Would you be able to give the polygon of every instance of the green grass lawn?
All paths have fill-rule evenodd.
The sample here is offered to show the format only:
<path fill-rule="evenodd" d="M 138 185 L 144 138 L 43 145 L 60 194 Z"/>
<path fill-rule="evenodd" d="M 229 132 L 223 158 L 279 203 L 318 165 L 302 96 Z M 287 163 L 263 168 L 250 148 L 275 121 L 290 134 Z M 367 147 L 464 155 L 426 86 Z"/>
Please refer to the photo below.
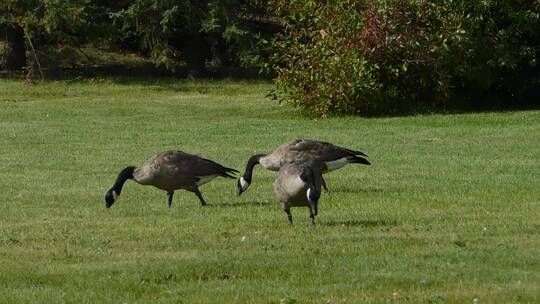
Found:
<path fill-rule="evenodd" d="M 423 116 L 373 119 L 357 118 L 308 119 L 295 110 L 263 98 L 271 86 L 266 83 L 230 82 L 196 82 L 165 80 L 139 81 L 122 78 L 73 82 L 48 82 L 29 86 L 14 80 L 0 80 L 0 303 L 418 303 L 539 303 L 540 295 L 540 111 Z M 204 156 L 243 171 L 247 159 L 254 153 L 268 152 L 280 144 L 299 137 L 321 139 L 368 153 L 372 166 L 351 165 L 325 176 L 331 192 L 322 194 L 317 227 L 310 227 L 307 208 L 292 209 L 296 224 L 290 226 L 271 189 L 276 173 L 256 167 L 252 187 L 237 198 L 235 180 L 218 179 L 200 188 L 210 206 L 202 208 L 194 194 L 177 190 L 172 210 L 167 207 L 166 192 L 128 182 L 118 201 L 109 209 L 104 209 L 103 196 L 123 167 L 140 164 L 155 152 L 174 148 Z"/>

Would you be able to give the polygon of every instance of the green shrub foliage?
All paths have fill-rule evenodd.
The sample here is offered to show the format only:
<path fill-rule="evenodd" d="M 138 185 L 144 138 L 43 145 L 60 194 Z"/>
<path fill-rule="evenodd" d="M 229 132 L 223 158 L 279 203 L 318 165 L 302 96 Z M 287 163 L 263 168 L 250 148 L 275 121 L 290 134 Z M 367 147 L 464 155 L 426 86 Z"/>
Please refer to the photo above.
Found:
<path fill-rule="evenodd" d="M 478 1 L 456 0 L 423 1 L 393 0 L 383 1 L 349 0 L 321 1 L 315 0 L 272 1 L 273 12 L 281 17 L 284 31 L 271 42 L 275 52 L 271 65 L 277 73 L 275 97 L 306 109 L 318 116 L 330 114 L 389 115 L 448 106 L 452 101 L 479 100 L 487 96 L 520 97 L 535 90 L 539 83 L 538 59 L 540 40 L 540 1 Z"/>

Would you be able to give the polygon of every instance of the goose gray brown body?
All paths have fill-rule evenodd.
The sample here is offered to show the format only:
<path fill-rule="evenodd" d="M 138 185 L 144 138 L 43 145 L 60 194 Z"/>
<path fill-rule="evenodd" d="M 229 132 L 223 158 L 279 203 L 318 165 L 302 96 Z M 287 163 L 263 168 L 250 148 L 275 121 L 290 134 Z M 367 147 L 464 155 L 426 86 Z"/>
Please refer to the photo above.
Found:
<path fill-rule="evenodd" d="M 293 162 L 312 160 L 317 161 L 321 163 L 321 169 L 323 174 L 341 168 L 350 163 L 354 163 L 370 165 L 370 162 L 366 159 L 367 155 L 362 152 L 349 149 L 326 142 L 303 139 L 297 139 L 282 145 L 269 154 L 258 154 L 254 155 L 248 160 L 244 174 L 238 180 L 237 185 L 238 195 L 242 194 L 249 186 L 252 181 L 252 175 L 255 165 L 259 164 L 268 170 L 277 171 L 285 164 Z M 325 182 L 323 178 L 322 183 L 326 190 Z"/>
<path fill-rule="evenodd" d="M 108 190 L 105 196 L 105 206 L 108 208 L 113 204 L 121 193 L 124 183 L 129 179 L 133 180 L 139 184 L 144 185 L 150 185 L 165 191 L 168 193 L 168 206 L 172 207 L 172 201 L 175 190 L 182 189 L 195 193 L 199 199 L 202 205 L 207 205 L 198 187 L 206 183 L 219 176 L 229 178 L 235 178 L 232 174 L 239 171 L 234 169 L 225 167 L 211 160 L 207 159 L 180 151 L 169 150 L 155 155 L 149 159 L 141 167 L 128 166 L 121 171 L 113 187 Z"/>
<path fill-rule="evenodd" d="M 284 164 L 280 169 L 277 178 L 274 183 L 274 191 L 276 196 L 283 204 L 283 209 L 287 215 L 289 221 L 292 225 L 292 215 L 290 211 L 290 207 L 300 207 L 304 206 L 309 208 L 312 224 L 315 224 L 315 218 L 318 213 L 318 202 L 321 191 L 322 177 L 320 167 L 320 163 L 308 160 L 309 161 L 300 161 Z"/>

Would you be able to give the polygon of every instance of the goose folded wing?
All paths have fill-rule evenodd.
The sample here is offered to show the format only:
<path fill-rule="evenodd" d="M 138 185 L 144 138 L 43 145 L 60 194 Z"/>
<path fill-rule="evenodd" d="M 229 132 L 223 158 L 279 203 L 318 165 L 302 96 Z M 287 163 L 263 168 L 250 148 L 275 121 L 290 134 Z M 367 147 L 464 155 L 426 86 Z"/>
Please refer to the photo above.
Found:
<path fill-rule="evenodd" d="M 352 150 L 331 144 L 331 143 L 319 141 L 309 140 L 302 140 L 297 143 L 291 147 L 291 150 L 307 153 L 313 155 L 314 158 L 319 161 L 331 161 L 343 158 L 350 157 L 357 155 L 366 155 L 361 152 Z"/>

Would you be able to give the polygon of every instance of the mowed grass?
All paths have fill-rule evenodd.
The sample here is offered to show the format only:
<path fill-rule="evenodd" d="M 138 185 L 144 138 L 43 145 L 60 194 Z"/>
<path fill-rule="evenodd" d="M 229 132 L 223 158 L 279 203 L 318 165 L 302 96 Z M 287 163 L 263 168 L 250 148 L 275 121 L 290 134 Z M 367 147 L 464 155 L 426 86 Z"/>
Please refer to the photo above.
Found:
<path fill-rule="evenodd" d="M 15 80 L 0 80 L 0 294 L 2 303 L 432 303 L 540 303 L 540 111 L 384 118 L 336 118 L 313 120 L 263 97 L 272 86 L 266 83 L 156 80 L 138 81 L 126 77 L 73 82 L 46 82 L 29 86 Z M 373 166 L 351 165 L 325 176 L 331 192 L 322 194 L 317 227 L 310 227 L 307 208 L 292 209 L 295 223 L 290 226 L 271 189 L 276 173 L 256 167 L 252 186 L 241 197 L 236 196 L 236 180 L 217 179 L 200 189 L 210 205 L 202 208 L 194 194 L 177 190 L 172 209 L 167 208 L 165 192 L 129 181 L 116 204 L 105 210 L 102 198 L 120 170 L 128 165 L 139 165 L 155 152 L 173 148 L 199 154 L 242 171 L 250 155 L 270 151 L 293 138 L 314 138 L 361 150 L 369 155 Z"/>

